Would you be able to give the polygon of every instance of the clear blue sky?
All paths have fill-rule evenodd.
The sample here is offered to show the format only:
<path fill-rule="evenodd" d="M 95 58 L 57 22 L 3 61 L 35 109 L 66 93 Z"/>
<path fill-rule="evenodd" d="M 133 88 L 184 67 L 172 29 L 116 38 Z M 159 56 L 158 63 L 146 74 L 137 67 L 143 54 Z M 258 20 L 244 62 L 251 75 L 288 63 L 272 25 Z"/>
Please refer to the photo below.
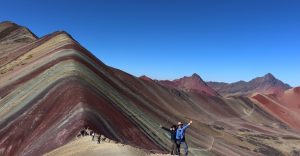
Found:
<path fill-rule="evenodd" d="M 293 86 L 300 86 L 300 74 L 299 70 L 300 54 L 300 0 L 294 0 L 80 0 L 26 0 L 1 0 L 0 11 L 0 20 L 10 20 L 22 25 L 26 26 L 39 36 L 42 36 L 57 30 L 65 30 L 106 64 L 120 69 L 137 76 L 144 74 L 157 79 L 172 79 L 197 72 L 205 80 L 232 82 L 240 80 L 249 80 L 254 77 L 261 76 L 269 72 Z"/>

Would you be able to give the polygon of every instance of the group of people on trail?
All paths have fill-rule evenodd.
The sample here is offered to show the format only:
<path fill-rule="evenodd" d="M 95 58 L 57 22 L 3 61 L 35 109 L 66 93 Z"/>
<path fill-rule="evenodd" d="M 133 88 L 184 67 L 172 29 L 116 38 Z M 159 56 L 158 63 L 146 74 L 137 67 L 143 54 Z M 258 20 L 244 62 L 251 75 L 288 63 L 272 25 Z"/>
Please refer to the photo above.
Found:
<path fill-rule="evenodd" d="M 85 128 L 83 128 L 80 130 L 78 135 L 77 136 L 77 137 L 92 136 L 92 141 L 96 140 L 95 139 L 95 136 L 97 138 L 97 142 L 100 143 L 101 135 L 98 134 L 93 131 L 94 130 L 89 129 L 89 127 Z"/>
<path fill-rule="evenodd" d="M 85 127 L 87 128 L 82 128 L 77 136 L 77 137 L 84 136 L 94 136 L 95 134 L 96 133 L 92 131 L 94 130 L 89 129 L 89 127 Z"/>
<path fill-rule="evenodd" d="M 161 126 L 161 128 L 169 132 L 170 134 L 172 143 L 170 151 L 171 155 L 180 155 L 180 148 L 181 144 L 183 145 L 184 149 L 184 155 L 187 156 L 188 154 L 188 146 L 185 140 L 185 132 L 188 127 L 192 124 L 192 121 L 190 121 L 190 122 L 184 125 L 182 122 L 178 122 L 178 124 L 177 125 L 173 125 L 169 128 L 168 128 Z"/>

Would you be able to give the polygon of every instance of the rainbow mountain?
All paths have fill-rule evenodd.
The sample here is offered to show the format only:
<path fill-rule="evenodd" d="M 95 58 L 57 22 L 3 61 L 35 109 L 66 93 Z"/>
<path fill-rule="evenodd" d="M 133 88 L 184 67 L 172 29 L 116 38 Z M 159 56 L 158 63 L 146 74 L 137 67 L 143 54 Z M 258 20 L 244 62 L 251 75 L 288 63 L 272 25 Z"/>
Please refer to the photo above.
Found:
<path fill-rule="evenodd" d="M 27 156 L 42 155 L 62 146 L 75 139 L 79 131 L 84 127 L 88 127 L 112 140 L 156 153 L 167 153 L 171 142 L 166 132 L 161 129 L 159 125 L 170 126 L 180 121 L 187 122 L 193 119 L 193 123 L 187 131 L 187 138 L 190 155 L 225 155 L 229 156 L 292 155 L 300 154 L 300 123 L 298 115 L 299 103 L 299 88 L 293 88 L 285 91 L 287 100 L 279 96 L 256 93 L 251 96 L 236 96 L 224 97 L 209 88 L 210 94 L 196 92 L 170 87 L 152 79 L 139 78 L 107 65 L 102 62 L 64 31 L 55 32 L 40 38 L 35 35 L 28 29 L 11 22 L 1 22 L 0 27 L 0 155 L 8 156 L 17 155 Z M 289 99 L 294 102 L 291 106 L 285 104 L 290 103 Z"/>

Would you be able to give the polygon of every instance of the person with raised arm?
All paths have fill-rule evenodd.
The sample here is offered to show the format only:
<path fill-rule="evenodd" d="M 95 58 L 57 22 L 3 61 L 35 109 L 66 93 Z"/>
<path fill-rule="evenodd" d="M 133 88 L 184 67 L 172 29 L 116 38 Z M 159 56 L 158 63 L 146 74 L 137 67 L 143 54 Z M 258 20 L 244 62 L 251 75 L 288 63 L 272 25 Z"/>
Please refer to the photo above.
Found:
<path fill-rule="evenodd" d="M 192 124 L 192 122 L 191 120 L 188 124 L 184 125 L 183 123 L 179 122 L 178 123 L 178 127 L 176 133 L 176 140 L 178 147 L 177 146 L 178 150 L 179 153 L 178 153 L 180 156 L 180 145 L 183 144 L 184 148 L 184 155 L 187 156 L 188 154 L 188 146 L 185 139 L 185 132 L 188 127 Z"/>
<path fill-rule="evenodd" d="M 176 155 L 178 154 L 178 150 L 177 148 L 178 146 L 176 140 L 176 134 L 177 126 L 175 125 L 173 125 L 169 128 L 164 127 L 160 125 L 161 128 L 166 131 L 170 133 L 171 142 L 172 142 L 170 149 L 170 154 L 172 155 Z"/>

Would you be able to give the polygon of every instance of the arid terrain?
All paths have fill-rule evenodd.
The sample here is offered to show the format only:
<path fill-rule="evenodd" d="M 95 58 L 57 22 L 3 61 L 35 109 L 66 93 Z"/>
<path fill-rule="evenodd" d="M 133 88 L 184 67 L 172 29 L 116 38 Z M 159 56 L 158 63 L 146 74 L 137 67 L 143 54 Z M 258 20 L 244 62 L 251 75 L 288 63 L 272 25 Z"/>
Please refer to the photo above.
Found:
<path fill-rule="evenodd" d="M 119 155 L 118 151 L 130 155 L 167 154 L 171 143 L 167 132 L 161 129 L 159 125 L 170 126 L 180 121 L 187 122 L 193 119 L 193 123 L 187 131 L 186 138 L 189 145 L 189 155 L 259 156 L 264 155 L 271 156 L 300 155 L 300 91 L 299 87 L 293 88 L 277 79 L 271 73 L 247 82 L 243 81 L 232 84 L 225 83 L 204 81 L 199 75 L 195 74 L 174 80 L 154 80 L 146 76 L 137 77 L 109 66 L 102 62 L 64 31 L 55 32 L 39 38 L 26 28 L 11 22 L 1 22 L 0 27 L 0 155 L 7 156 L 20 155 L 25 156 L 42 155 L 46 154 L 51 155 L 97 155 L 101 153 L 105 155 Z M 82 127 L 88 127 L 97 133 L 105 136 L 116 143 L 109 143 L 97 144 L 86 138 L 75 138 Z"/>

